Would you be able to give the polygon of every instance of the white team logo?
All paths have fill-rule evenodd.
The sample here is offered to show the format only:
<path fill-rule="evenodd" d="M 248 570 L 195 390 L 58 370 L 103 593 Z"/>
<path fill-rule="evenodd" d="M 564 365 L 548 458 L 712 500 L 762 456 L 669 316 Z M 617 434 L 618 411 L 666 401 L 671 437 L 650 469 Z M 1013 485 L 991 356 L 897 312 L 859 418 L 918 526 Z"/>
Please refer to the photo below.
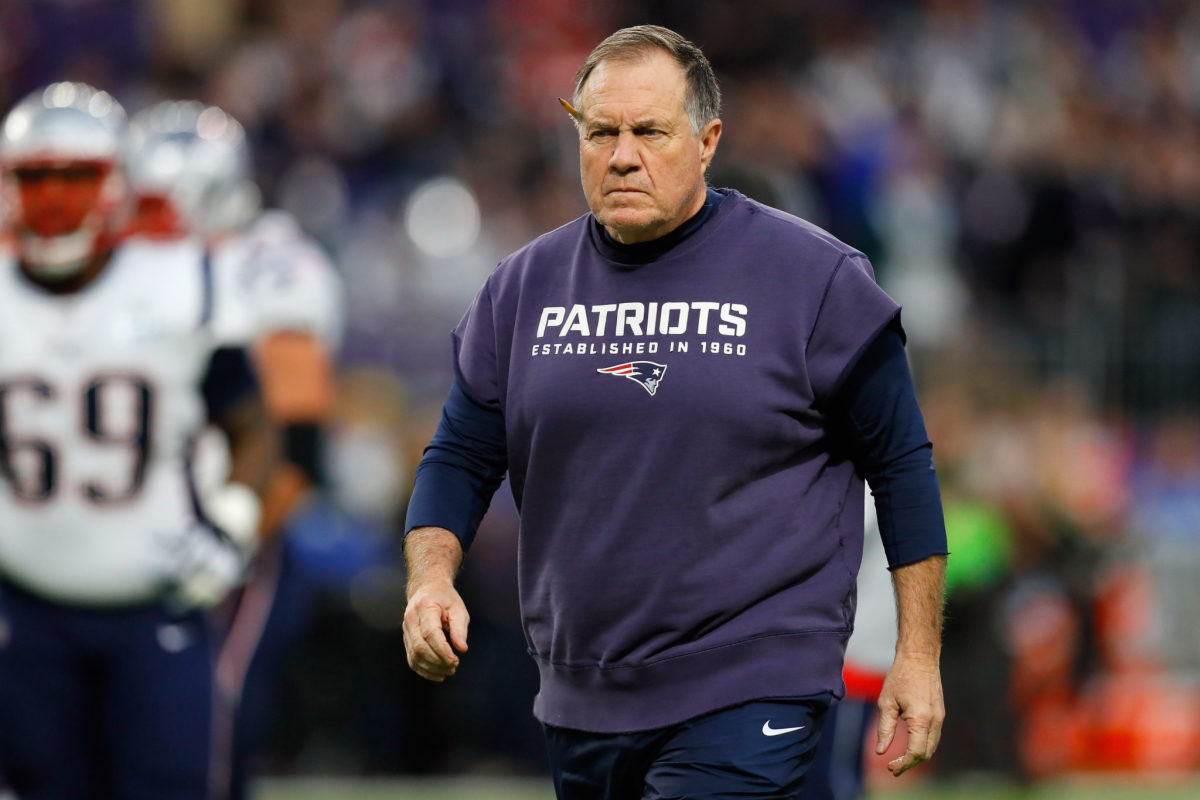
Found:
<path fill-rule="evenodd" d="M 762 730 L 763 735 L 771 737 L 801 730 L 806 726 L 800 726 L 781 728 L 772 728 L 769 719 L 764 724 Z"/>
<path fill-rule="evenodd" d="M 667 368 L 667 365 L 648 361 L 635 361 L 604 368 L 597 369 L 598 373 L 621 376 L 637 382 L 652 396 L 656 393 L 659 384 Z"/>

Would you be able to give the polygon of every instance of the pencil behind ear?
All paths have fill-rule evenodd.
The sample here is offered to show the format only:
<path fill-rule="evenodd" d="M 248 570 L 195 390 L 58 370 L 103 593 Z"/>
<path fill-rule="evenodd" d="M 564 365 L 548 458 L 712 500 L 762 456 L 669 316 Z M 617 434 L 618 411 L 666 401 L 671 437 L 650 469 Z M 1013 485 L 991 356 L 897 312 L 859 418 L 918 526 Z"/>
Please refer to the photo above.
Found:
<path fill-rule="evenodd" d="M 580 112 L 576 109 L 566 100 L 560 97 L 558 100 L 562 106 L 572 118 L 577 123 L 581 121 L 581 117 Z"/>

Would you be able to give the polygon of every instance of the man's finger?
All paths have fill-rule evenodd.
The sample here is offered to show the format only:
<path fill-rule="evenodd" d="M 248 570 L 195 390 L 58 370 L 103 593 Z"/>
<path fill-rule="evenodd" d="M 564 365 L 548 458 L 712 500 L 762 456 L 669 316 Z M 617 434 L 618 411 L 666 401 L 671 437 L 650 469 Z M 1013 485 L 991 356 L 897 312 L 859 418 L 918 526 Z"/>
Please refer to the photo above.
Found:
<path fill-rule="evenodd" d="M 937 749 L 940 739 L 940 731 L 931 730 L 926 741 L 926 746 L 923 755 L 925 760 L 932 758 Z"/>
<path fill-rule="evenodd" d="M 914 721 L 908 721 L 908 735 L 906 751 L 903 755 L 889 763 L 889 769 L 894 776 L 898 776 L 912 767 L 926 760 L 927 747 L 929 742 L 929 730 L 927 726 L 919 724 Z"/>
<path fill-rule="evenodd" d="M 419 634 L 411 629 L 409 625 L 405 624 L 402 629 L 408 666 L 425 678 L 426 664 L 431 660 L 427 645 L 419 638 Z"/>
<path fill-rule="evenodd" d="M 447 628 L 449 635 L 450 642 L 458 652 L 464 652 L 468 650 L 467 639 L 467 633 L 469 621 L 465 613 L 456 613 L 450 612 L 448 615 L 449 619 Z"/>
<path fill-rule="evenodd" d="M 421 677 L 432 681 L 441 682 L 446 678 L 454 674 L 457 666 L 447 664 L 433 653 L 424 641 L 420 639 L 409 651 L 408 663 L 410 667 Z"/>
<path fill-rule="evenodd" d="M 413 669 L 417 674 L 424 679 L 439 683 L 444 682 L 446 678 L 454 674 L 454 670 L 449 668 L 448 672 L 445 667 L 441 665 L 433 665 L 423 664 Z"/>
<path fill-rule="evenodd" d="M 458 659 L 446 638 L 442 624 L 442 614 L 439 608 L 433 607 L 426 607 L 419 612 L 419 631 L 421 640 L 428 646 L 435 658 L 449 665 L 457 665 Z"/>
<path fill-rule="evenodd" d="M 884 754 L 892 744 L 897 723 L 898 715 L 894 708 L 880 709 L 878 717 L 876 753 L 880 755 Z"/>
<path fill-rule="evenodd" d="M 888 764 L 888 768 L 894 777 L 898 777 L 911 768 L 925 760 L 909 751 L 902 756 L 895 759 Z"/>
<path fill-rule="evenodd" d="M 914 720 L 907 720 L 907 727 L 908 734 L 907 741 L 906 752 L 914 755 L 918 757 L 924 757 L 929 740 L 929 726 L 925 723 Z"/>
<path fill-rule="evenodd" d="M 930 728 L 925 755 L 926 760 L 931 759 L 936 752 L 940 742 L 944 718 L 944 711 L 942 718 L 935 719 Z"/>
<path fill-rule="evenodd" d="M 404 647 L 408 663 L 411 668 L 413 665 L 413 650 L 408 621 L 407 618 L 401 628 Z"/>

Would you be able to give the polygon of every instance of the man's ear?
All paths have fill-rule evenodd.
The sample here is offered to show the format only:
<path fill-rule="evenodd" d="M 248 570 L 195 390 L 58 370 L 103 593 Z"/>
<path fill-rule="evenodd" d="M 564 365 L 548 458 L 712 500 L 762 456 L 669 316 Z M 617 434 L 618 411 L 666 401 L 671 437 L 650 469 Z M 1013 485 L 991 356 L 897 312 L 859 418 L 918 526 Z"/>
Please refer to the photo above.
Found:
<path fill-rule="evenodd" d="M 722 123 L 720 119 L 712 119 L 700 132 L 699 140 L 702 171 L 706 171 L 715 154 L 722 129 Z"/>

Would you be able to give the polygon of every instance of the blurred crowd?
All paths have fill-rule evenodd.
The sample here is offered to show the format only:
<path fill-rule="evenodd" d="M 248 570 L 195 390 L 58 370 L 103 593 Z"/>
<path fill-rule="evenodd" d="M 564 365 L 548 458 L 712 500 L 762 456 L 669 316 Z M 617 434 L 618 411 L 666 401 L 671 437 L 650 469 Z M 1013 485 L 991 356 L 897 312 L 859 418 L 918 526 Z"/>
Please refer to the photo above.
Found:
<path fill-rule="evenodd" d="M 110 90 L 133 111 L 164 98 L 195 97 L 225 108 L 242 122 L 254 145 L 257 177 L 270 204 L 291 211 L 333 257 L 346 284 L 347 326 L 339 359 L 340 407 L 328 454 L 330 512 L 311 519 L 311 566 L 327 587 L 322 609 L 287 675 L 267 766 L 276 771 L 417 772 L 542 769 L 539 734 L 528 712 L 536 680 L 517 623 L 513 504 L 503 488 L 462 581 L 474 618 L 471 653 L 456 679 L 435 689 L 407 673 L 398 628 L 403 602 L 395 545 L 411 475 L 451 379 L 448 333 L 499 257 L 583 212 L 574 129 L 554 98 L 570 94 L 575 69 L 594 45 L 618 26 L 650 22 L 671 26 L 702 46 L 723 81 L 725 132 L 710 179 L 809 219 L 869 254 L 885 287 L 899 302 L 943 488 L 952 556 L 945 661 L 948 716 L 937 773 L 987 772 L 1031 779 L 1081 769 L 1197 769 L 1200 763 L 1200 333 L 1200 1 L 1104 0 L 823 0 L 566 2 L 557 0 L 0 0 L 0 107 L 53 79 L 83 80 Z"/>

